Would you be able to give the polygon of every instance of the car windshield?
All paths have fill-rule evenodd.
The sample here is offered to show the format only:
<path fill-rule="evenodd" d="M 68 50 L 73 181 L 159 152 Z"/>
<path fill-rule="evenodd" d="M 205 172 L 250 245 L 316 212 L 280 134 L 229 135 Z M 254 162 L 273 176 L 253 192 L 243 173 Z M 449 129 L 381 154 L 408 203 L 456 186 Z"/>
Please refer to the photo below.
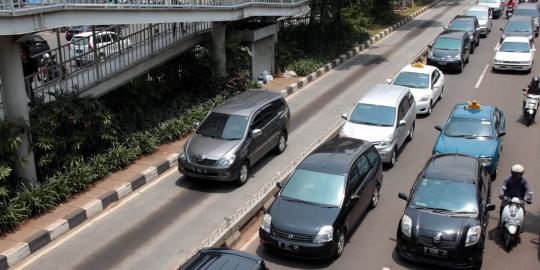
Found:
<path fill-rule="evenodd" d="M 355 107 L 350 117 L 349 121 L 353 123 L 360 124 L 382 126 L 393 126 L 395 121 L 396 109 L 393 107 L 359 103 Z"/>
<path fill-rule="evenodd" d="M 530 48 L 528 43 L 522 42 L 503 42 L 500 46 L 499 51 L 504 52 L 511 52 L 528 53 L 530 52 Z"/>
<path fill-rule="evenodd" d="M 196 133 L 203 136 L 208 137 L 226 140 L 238 140 L 243 138 L 248 124 L 248 117 L 242 116 L 219 113 L 212 112 L 204 121 L 198 128 Z"/>
<path fill-rule="evenodd" d="M 460 39 L 450 38 L 437 38 L 433 46 L 433 48 L 439 49 L 452 50 L 460 50 L 461 48 L 461 41 Z"/>
<path fill-rule="evenodd" d="M 523 16 L 538 17 L 538 11 L 534 9 L 524 8 L 518 8 L 514 11 L 514 15 L 519 16 Z"/>
<path fill-rule="evenodd" d="M 428 88 L 429 86 L 429 74 L 412 72 L 401 72 L 396 78 L 393 83 L 395 85 L 399 85 L 412 88 Z"/>
<path fill-rule="evenodd" d="M 505 31 L 506 32 L 532 32 L 532 27 L 531 23 L 525 22 L 509 22 L 506 24 Z"/>
<path fill-rule="evenodd" d="M 345 175 L 339 175 L 302 169 L 297 169 L 293 174 L 282 191 L 280 196 L 286 200 L 292 200 L 324 206 L 335 207 L 339 207 L 341 204 L 344 197 L 345 189 L 345 183 L 346 179 Z"/>
<path fill-rule="evenodd" d="M 466 12 L 466 15 L 470 16 L 474 16 L 479 20 L 483 20 L 488 19 L 488 13 L 484 11 L 476 10 L 470 10 Z"/>
<path fill-rule="evenodd" d="M 71 43 L 78 45 L 88 45 L 89 39 L 88 37 L 76 37 L 78 36 L 72 38 Z"/>
<path fill-rule="evenodd" d="M 468 21 L 459 20 L 451 22 L 451 23 L 449 27 L 450 30 L 455 30 L 466 31 L 470 32 L 476 30 L 474 29 L 474 25 L 473 23 L 469 21 Z"/>
<path fill-rule="evenodd" d="M 410 206 L 414 208 L 430 208 L 445 211 L 459 212 L 475 214 L 478 213 L 478 206 L 476 196 L 476 189 L 473 183 L 469 183 L 461 181 L 424 178 L 423 177 L 417 185 L 410 200 Z"/>
<path fill-rule="evenodd" d="M 468 118 L 458 117 L 453 117 L 449 122 L 446 127 L 444 131 L 444 135 L 451 137 L 456 137 L 477 138 L 482 137 L 493 138 L 493 132 L 492 123 L 488 120 L 484 120 Z"/>

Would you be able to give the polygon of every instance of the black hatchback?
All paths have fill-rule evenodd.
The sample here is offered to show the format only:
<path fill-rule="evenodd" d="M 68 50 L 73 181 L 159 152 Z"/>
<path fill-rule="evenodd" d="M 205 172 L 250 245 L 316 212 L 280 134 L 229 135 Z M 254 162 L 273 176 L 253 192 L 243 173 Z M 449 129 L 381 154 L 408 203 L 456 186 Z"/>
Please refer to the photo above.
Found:
<path fill-rule="evenodd" d="M 201 250 L 180 267 L 178 270 L 221 270 L 225 269 L 230 270 L 267 270 L 264 262 L 260 257 L 247 253 L 236 250 L 225 248 L 206 248 Z"/>
<path fill-rule="evenodd" d="M 293 256 L 319 258 L 328 258 L 341 256 L 345 243 L 345 238 L 364 214 L 367 209 L 376 207 L 378 201 L 383 178 L 381 160 L 377 151 L 373 145 L 366 141 L 347 138 L 335 138 L 321 146 L 304 159 L 292 174 L 263 219 L 259 232 L 260 238 L 264 246 L 274 248 Z"/>
<path fill-rule="evenodd" d="M 494 210 L 495 206 L 490 203 L 491 180 L 479 161 L 473 157 L 457 154 L 440 154 L 432 157 L 427 163 L 415 182 L 408 197 L 402 192 L 398 196 L 408 202 L 398 227 L 396 250 L 404 259 L 448 267 L 459 268 L 480 268 L 482 264 L 482 259 L 486 233 L 486 229 L 489 218 L 488 212 Z"/>
<path fill-rule="evenodd" d="M 470 53 L 474 53 L 474 48 L 480 44 L 480 26 L 478 21 L 475 16 L 471 16 L 459 15 L 454 18 L 450 23 L 448 27 L 449 30 L 453 30 L 464 31 L 468 33 L 472 44 L 474 44 Z"/>
<path fill-rule="evenodd" d="M 474 46 L 468 33 L 464 31 L 449 30 L 445 30 L 436 38 L 433 44 L 428 46 L 429 48 L 427 61 L 428 65 L 438 66 L 440 68 L 444 68 L 457 69 L 460 73 L 463 70 L 465 63 L 468 63 L 471 54 L 474 49 Z"/>

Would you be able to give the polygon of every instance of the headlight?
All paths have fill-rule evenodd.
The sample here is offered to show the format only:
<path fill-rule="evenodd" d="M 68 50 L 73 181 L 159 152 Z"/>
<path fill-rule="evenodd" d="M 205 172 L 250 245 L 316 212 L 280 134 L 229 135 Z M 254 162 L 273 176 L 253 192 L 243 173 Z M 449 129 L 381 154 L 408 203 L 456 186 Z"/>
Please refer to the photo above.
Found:
<path fill-rule="evenodd" d="M 401 228 L 401 232 L 408 237 L 411 237 L 412 224 L 412 220 L 407 215 L 403 215 L 400 226 Z"/>
<path fill-rule="evenodd" d="M 394 134 L 390 135 L 382 141 L 381 140 L 380 146 L 383 147 L 389 146 L 391 145 L 394 138 L 393 139 L 393 135 Z"/>
<path fill-rule="evenodd" d="M 233 154 L 229 155 L 227 155 L 223 157 L 218 161 L 217 166 L 227 166 L 231 165 L 234 161 L 235 159 L 235 155 Z"/>
<path fill-rule="evenodd" d="M 428 101 L 430 99 L 430 95 L 425 95 L 419 100 L 422 101 Z"/>
<path fill-rule="evenodd" d="M 494 63 L 498 63 L 497 64 L 503 63 L 503 61 L 495 59 L 494 58 Z"/>
<path fill-rule="evenodd" d="M 333 227 L 331 226 L 323 226 L 313 241 L 315 243 L 322 243 L 329 242 L 333 240 Z"/>
<path fill-rule="evenodd" d="M 468 231 L 466 239 L 465 246 L 470 246 L 475 244 L 479 241 L 481 233 L 481 227 L 479 226 L 473 226 L 475 227 L 471 227 Z"/>
<path fill-rule="evenodd" d="M 180 151 L 179 156 L 179 160 L 187 161 L 187 156 L 185 152 L 185 149 L 184 148 Z"/>
<path fill-rule="evenodd" d="M 461 55 L 459 54 L 455 56 L 454 59 L 456 60 L 460 60 L 461 59 Z"/>
<path fill-rule="evenodd" d="M 263 218 L 262 222 L 260 226 L 261 229 L 266 232 L 269 233 L 271 232 L 271 218 L 270 214 L 267 213 Z"/>
<path fill-rule="evenodd" d="M 481 162 L 482 166 L 489 166 L 491 164 L 492 160 L 492 158 L 486 157 L 480 157 L 479 160 Z"/>

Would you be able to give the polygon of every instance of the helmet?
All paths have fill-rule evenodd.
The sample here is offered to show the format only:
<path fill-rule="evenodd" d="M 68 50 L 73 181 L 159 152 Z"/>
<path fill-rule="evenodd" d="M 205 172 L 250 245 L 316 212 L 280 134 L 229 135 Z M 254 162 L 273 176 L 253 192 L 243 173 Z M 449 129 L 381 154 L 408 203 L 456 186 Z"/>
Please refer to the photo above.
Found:
<path fill-rule="evenodd" d="M 523 175 L 524 171 L 524 167 L 523 166 L 519 164 L 514 164 L 516 165 L 513 165 L 511 169 L 512 175 L 516 174 L 519 175 Z"/>
<path fill-rule="evenodd" d="M 536 76 L 532 78 L 531 85 L 538 86 L 540 81 L 540 78 Z"/>

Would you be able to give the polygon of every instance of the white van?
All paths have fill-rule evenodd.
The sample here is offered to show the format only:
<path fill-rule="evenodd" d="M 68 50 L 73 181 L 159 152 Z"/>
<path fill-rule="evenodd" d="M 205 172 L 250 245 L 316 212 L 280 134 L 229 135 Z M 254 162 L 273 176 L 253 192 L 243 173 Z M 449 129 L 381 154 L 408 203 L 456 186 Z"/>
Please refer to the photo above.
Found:
<path fill-rule="evenodd" d="M 84 32 L 73 36 L 70 45 L 70 57 L 76 61 L 77 66 L 80 66 L 86 63 L 94 61 L 95 55 L 94 50 L 97 50 L 97 57 L 102 59 L 108 56 L 116 54 L 122 50 L 131 46 L 131 41 L 127 38 L 121 38 L 117 33 L 110 31 L 104 31 L 102 32 L 96 32 L 95 36 L 96 38 L 95 43 L 92 32 Z"/>

